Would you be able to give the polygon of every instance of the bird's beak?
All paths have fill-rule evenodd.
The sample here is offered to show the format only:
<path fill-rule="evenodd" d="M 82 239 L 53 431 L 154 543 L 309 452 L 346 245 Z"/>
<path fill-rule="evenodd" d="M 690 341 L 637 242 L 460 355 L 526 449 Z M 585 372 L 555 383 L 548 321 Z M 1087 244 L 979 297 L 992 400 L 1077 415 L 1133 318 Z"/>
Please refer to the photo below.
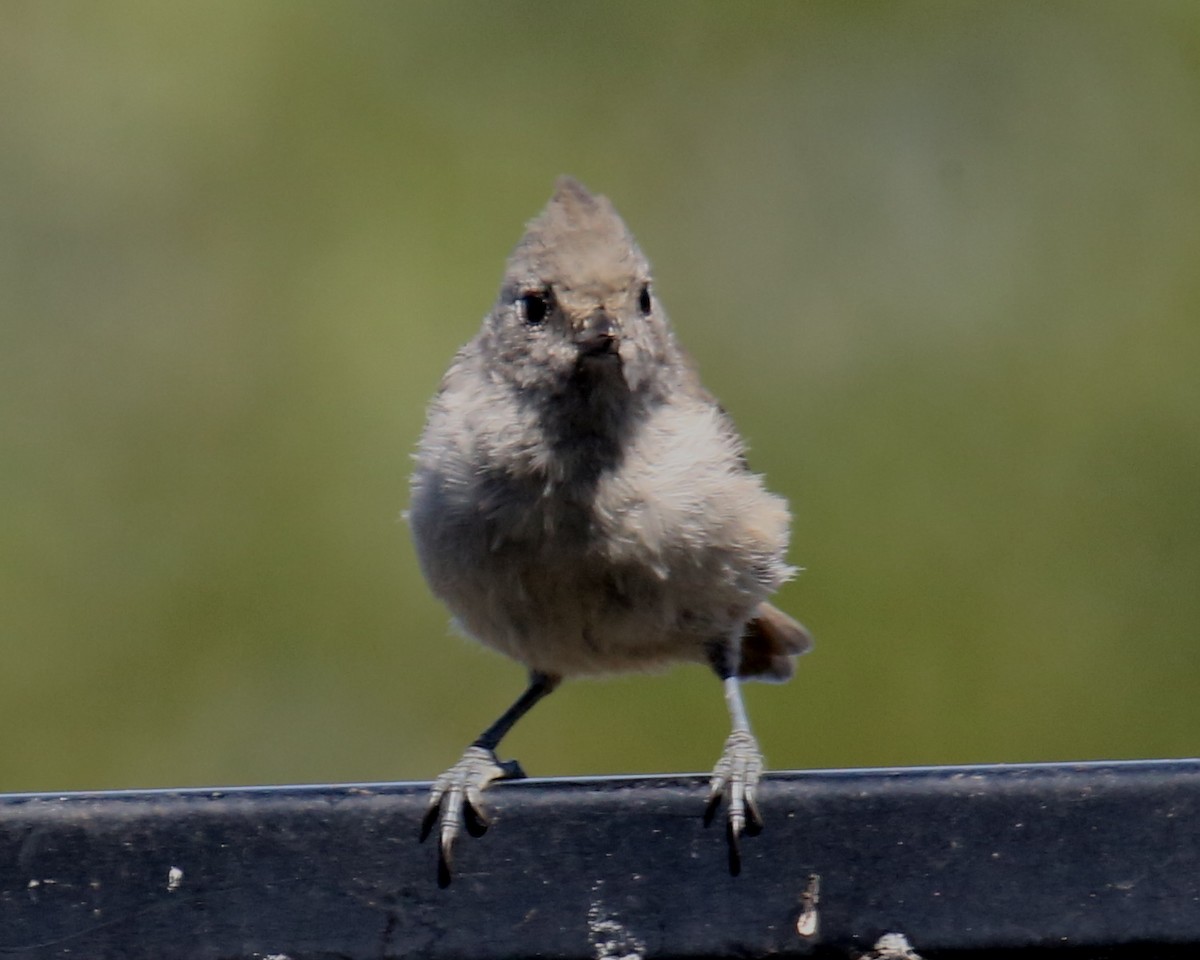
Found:
<path fill-rule="evenodd" d="M 602 309 L 591 316 L 577 336 L 576 341 L 581 357 L 619 356 L 619 339 L 618 328 L 614 320 Z"/>

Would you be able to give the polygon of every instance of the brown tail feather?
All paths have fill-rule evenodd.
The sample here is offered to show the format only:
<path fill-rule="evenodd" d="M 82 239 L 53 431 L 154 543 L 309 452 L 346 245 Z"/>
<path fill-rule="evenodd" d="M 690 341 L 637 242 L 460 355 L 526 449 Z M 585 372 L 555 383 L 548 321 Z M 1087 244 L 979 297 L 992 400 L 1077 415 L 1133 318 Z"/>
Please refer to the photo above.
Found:
<path fill-rule="evenodd" d="M 742 678 L 778 682 L 787 681 L 793 674 L 795 657 L 808 651 L 814 645 L 811 636 L 802 625 L 769 603 L 763 602 L 756 608 L 754 618 L 747 623 L 742 638 L 738 676 Z"/>

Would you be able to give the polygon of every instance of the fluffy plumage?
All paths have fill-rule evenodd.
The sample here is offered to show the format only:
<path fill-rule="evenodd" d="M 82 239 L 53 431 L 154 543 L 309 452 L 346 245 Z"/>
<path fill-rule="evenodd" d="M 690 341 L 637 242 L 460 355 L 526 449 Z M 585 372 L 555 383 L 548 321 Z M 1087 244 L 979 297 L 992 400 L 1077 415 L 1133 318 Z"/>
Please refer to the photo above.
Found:
<path fill-rule="evenodd" d="M 753 792 L 762 765 L 741 704 L 737 678 L 784 680 L 791 676 L 794 658 L 811 644 L 803 627 L 765 601 L 794 571 L 785 561 L 789 520 L 787 506 L 746 465 L 742 441 L 727 415 L 706 391 L 675 339 L 652 284 L 649 264 L 610 202 L 563 177 L 544 212 L 532 221 L 508 261 L 498 298 L 476 336 L 456 355 L 431 406 L 416 460 L 409 517 L 423 573 L 466 634 L 528 666 L 532 686 L 435 785 L 424 831 L 441 822 L 441 878 L 449 883 L 449 853 L 464 809 L 477 816 L 478 793 L 493 779 L 514 772 L 495 758 L 494 748 L 513 723 L 564 677 L 658 668 L 674 662 L 705 662 L 724 680 L 734 729 L 712 781 L 715 800 L 731 782 L 730 825 L 733 854 L 742 828 L 758 821 Z"/>
<path fill-rule="evenodd" d="M 649 264 L 610 203 L 563 177 L 546 211 L 533 221 L 509 261 L 499 298 L 479 333 L 456 357 L 431 408 L 414 472 L 410 518 L 425 576 L 467 634 L 541 672 L 569 676 L 658 667 L 673 661 L 708 661 L 713 643 L 726 644 L 735 658 L 745 628 L 761 602 L 793 573 L 784 561 L 789 519 L 786 504 L 745 467 L 743 445 L 728 418 L 700 385 L 693 368 L 678 347 L 652 289 L 648 315 L 639 308 L 640 292 L 650 284 Z M 764 667 L 759 647 L 767 657 L 800 653 L 805 644 L 776 612 L 768 625 L 745 632 L 756 648 L 746 660 L 747 675 L 783 676 L 784 666 Z M 578 344 L 601 313 L 619 330 L 617 353 L 581 361 Z M 534 327 L 522 317 L 521 296 L 549 289 L 556 309 Z"/>

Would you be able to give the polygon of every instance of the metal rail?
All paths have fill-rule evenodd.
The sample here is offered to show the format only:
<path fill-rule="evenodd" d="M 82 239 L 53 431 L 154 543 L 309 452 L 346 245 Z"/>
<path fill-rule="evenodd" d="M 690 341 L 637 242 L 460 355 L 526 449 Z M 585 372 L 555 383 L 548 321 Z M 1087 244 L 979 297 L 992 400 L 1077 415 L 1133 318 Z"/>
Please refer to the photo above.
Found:
<path fill-rule="evenodd" d="M 482 839 L 460 838 L 454 882 L 444 891 L 435 884 L 435 849 L 416 844 L 427 784 L 387 784 L 0 796 L 0 957 L 189 960 L 427 957 L 431 958 L 596 957 L 902 956 L 871 951 L 884 934 L 899 934 L 923 957 L 980 957 L 1017 950 L 1025 957 L 1196 956 L 1200 943 L 1200 760 L 774 773 L 760 792 L 766 830 L 743 841 L 741 876 L 729 876 L 721 830 L 702 826 L 705 778 L 688 776 L 525 781 L 497 784 L 484 796 L 493 827 Z"/>

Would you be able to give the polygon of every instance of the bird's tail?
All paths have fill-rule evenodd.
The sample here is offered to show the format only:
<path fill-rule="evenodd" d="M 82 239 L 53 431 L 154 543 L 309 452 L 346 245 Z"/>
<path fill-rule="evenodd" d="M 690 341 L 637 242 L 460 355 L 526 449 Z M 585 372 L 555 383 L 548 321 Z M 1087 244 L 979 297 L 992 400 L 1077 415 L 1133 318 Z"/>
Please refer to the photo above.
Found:
<path fill-rule="evenodd" d="M 753 618 L 747 623 L 743 633 L 738 674 L 739 678 L 776 682 L 786 681 L 793 675 L 795 658 L 811 649 L 814 640 L 804 626 L 769 603 L 763 602 L 756 608 Z"/>

